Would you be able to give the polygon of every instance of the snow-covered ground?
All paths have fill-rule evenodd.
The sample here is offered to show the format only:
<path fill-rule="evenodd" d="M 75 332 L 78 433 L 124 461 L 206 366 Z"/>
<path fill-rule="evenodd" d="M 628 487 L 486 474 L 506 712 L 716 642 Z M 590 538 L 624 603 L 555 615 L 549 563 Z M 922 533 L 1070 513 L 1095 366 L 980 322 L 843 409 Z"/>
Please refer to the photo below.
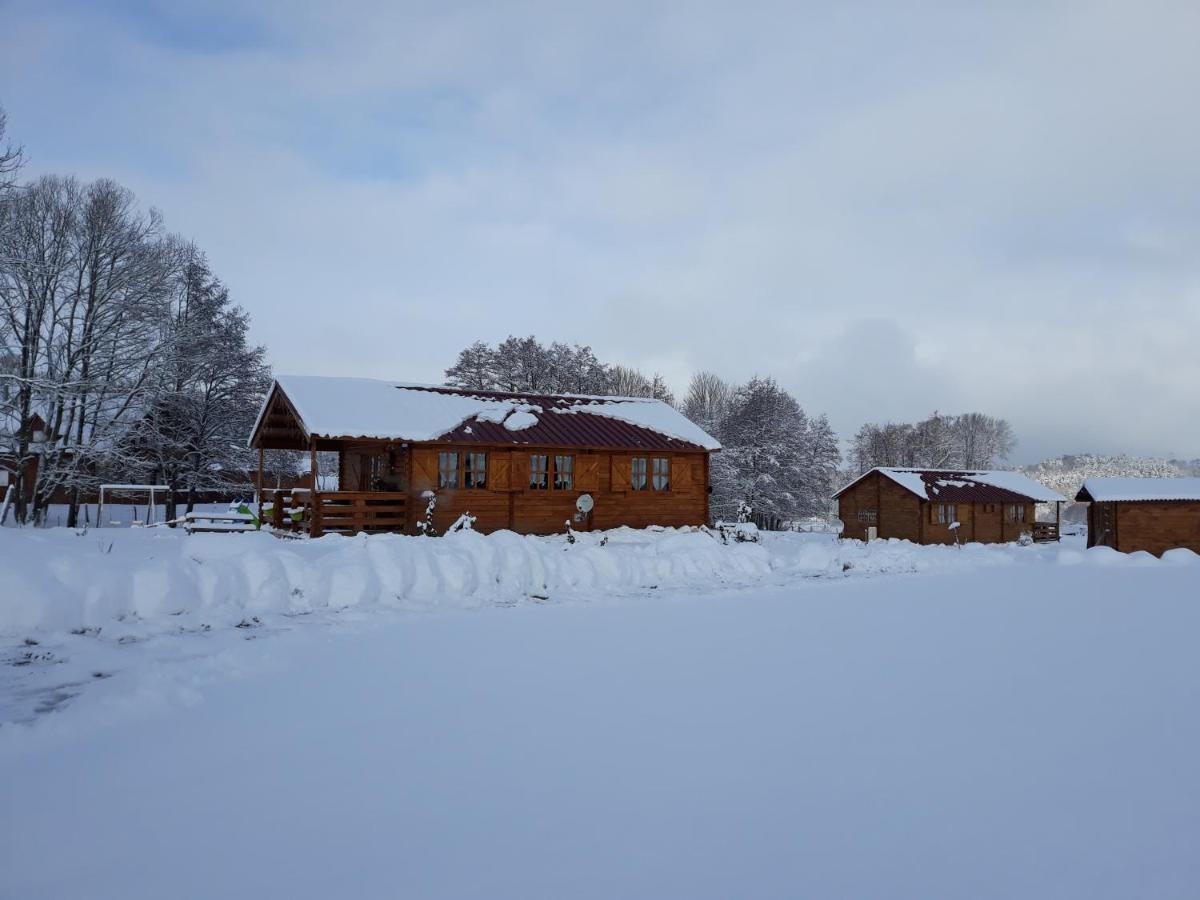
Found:
<path fill-rule="evenodd" d="M 1181 551 L 1163 560 L 1064 546 L 921 548 L 897 542 L 839 543 L 824 535 L 766 535 L 763 544 L 722 546 L 704 533 L 621 531 L 566 540 L 468 534 L 439 539 L 385 537 L 283 542 L 262 535 L 182 535 L 162 530 L 4 530 L 0 542 L 0 731 L 0 895 L 19 897 L 973 897 L 1195 897 L 1200 890 L 1200 658 L 1200 557 Z"/>

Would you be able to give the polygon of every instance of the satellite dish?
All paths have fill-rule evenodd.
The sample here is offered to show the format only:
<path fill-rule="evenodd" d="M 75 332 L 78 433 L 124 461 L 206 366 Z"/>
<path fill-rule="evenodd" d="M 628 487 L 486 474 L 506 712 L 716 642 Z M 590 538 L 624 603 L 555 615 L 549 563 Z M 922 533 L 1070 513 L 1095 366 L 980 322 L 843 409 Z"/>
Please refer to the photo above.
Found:
<path fill-rule="evenodd" d="M 576 505 L 577 510 L 582 513 L 589 513 L 594 508 L 594 500 L 590 494 L 582 494 L 577 498 Z"/>

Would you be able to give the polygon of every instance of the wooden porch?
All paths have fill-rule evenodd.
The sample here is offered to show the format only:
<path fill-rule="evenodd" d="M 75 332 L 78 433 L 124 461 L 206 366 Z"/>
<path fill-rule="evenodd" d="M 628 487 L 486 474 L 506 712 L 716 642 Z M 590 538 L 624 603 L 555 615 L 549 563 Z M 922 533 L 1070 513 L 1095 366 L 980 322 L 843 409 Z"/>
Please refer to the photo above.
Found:
<path fill-rule="evenodd" d="M 1043 543 L 1056 542 L 1060 540 L 1060 527 L 1059 522 L 1053 522 L 1037 521 L 1033 523 L 1032 532 L 1032 538 L 1035 543 Z"/>
<path fill-rule="evenodd" d="M 263 520 L 280 530 L 307 533 L 313 538 L 328 533 L 354 534 L 360 532 L 403 532 L 407 527 L 408 496 L 404 493 L 380 491 L 313 491 L 306 489 L 269 491 L 262 499 L 270 499 L 271 507 Z"/>

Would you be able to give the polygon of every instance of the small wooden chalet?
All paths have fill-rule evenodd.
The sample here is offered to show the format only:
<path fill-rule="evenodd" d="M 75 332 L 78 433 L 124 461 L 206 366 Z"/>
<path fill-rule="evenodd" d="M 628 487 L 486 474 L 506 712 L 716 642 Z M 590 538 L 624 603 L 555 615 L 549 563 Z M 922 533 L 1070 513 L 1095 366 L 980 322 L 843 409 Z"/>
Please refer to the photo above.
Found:
<path fill-rule="evenodd" d="M 1124 552 L 1143 550 L 1156 555 L 1175 548 L 1186 548 L 1200 554 L 1200 478 L 1183 478 L 1096 477 L 1086 479 L 1075 499 L 1088 504 L 1088 547 L 1105 546 Z"/>
<path fill-rule="evenodd" d="M 843 527 L 842 537 L 866 540 L 877 538 L 899 538 L 922 544 L 969 543 L 998 543 L 1017 540 L 1024 533 L 1039 541 L 1055 541 L 1059 536 L 1062 496 L 1020 473 L 1008 471 L 973 471 L 877 467 L 863 474 L 835 494 Z M 1056 503 L 1056 521 L 1036 522 L 1036 503 Z"/>
<path fill-rule="evenodd" d="M 709 454 L 720 448 L 715 440 L 669 405 L 653 399 L 487 392 L 351 378 L 280 376 L 271 388 L 250 437 L 250 446 L 258 449 L 260 474 L 264 449 L 308 450 L 315 484 L 322 484 L 318 452 L 337 452 L 338 490 L 258 492 L 271 507 L 267 519 L 284 528 L 296 519 L 314 536 L 327 532 L 388 531 L 416 534 L 433 499 L 433 528 L 441 534 L 465 512 L 475 517 L 474 529 L 486 532 L 502 529 L 534 534 L 562 532 L 569 520 L 576 530 L 707 524 L 709 512 Z"/>

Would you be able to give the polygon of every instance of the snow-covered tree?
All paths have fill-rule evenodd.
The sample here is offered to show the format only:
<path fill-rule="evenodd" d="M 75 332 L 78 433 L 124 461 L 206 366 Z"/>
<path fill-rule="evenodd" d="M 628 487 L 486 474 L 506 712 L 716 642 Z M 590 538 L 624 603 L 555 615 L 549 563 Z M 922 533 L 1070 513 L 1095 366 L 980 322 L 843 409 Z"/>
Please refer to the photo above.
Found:
<path fill-rule="evenodd" d="M 269 381 L 264 348 L 249 343 L 247 314 L 232 302 L 228 290 L 213 274 L 204 255 L 193 245 L 183 246 L 161 338 L 161 357 L 146 407 L 133 440 L 149 477 L 170 487 L 173 494 L 186 490 L 190 509 L 195 492 L 228 486 L 230 473 L 248 473 L 256 464 L 245 444 Z"/>
<path fill-rule="evenodd" d="M 713 457 L 714 513 L 719 516 L 733 516 L 739 502 L 751 505 L 759 522 L 768 525 L 827 512 L 840 458 L 836 436 L 823 415 L 812 422 L 797 401 L 771 378 L 756 377 L 734 390 L 716 436 L 722 441 L 723 451 Z"/>
<path fill-rule="evenodd" d="M 477 341 L 461 351 L 457 360 L 445 373 L 445 383 L 450 386 L 474 390 L 496 390 L 497 380 L 495 352 L 485 341 Z"/>

